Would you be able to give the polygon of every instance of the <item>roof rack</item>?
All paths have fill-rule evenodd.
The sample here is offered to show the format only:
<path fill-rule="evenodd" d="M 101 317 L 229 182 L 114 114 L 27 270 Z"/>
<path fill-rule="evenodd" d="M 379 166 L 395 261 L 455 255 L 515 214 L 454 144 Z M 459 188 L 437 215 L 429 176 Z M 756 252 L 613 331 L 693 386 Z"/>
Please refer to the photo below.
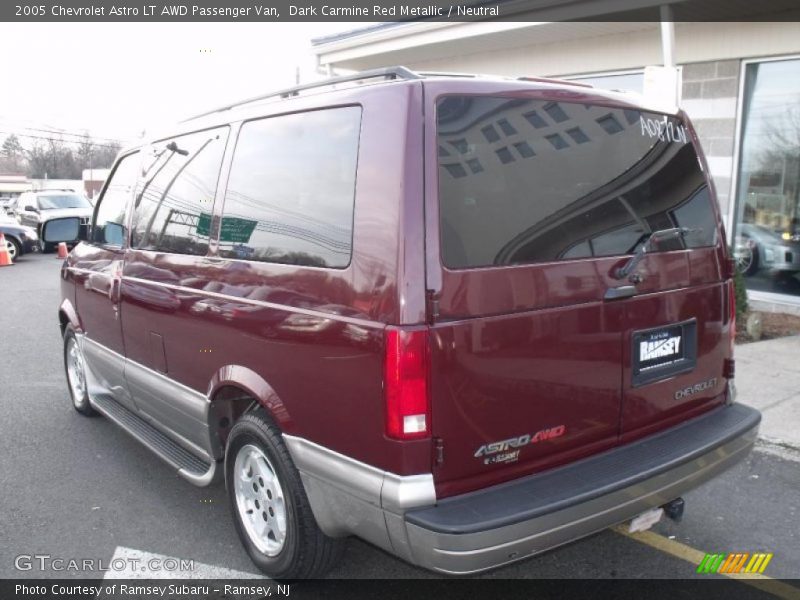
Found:
<path fill-rule="evenodd" d="M 301 92 L 306 90 L 337 85 L 342 83 L 355 82 L 370 79 L 381 78 L 393 80 L 414 80 L 419 79 L 423 77 L 403 66 L 396 66 L 385 68 L 362 71 L 354 74 L 334 77 L 289 88 L 264 94 L 205 112 L 181 121 L 185 122 L 238 107 L 251 103 L 275 97 L 287 98 L 296 96 Z"/>
<path fill-rule="evenodd" d="M 468 73 L 456 72 L 449 72 L 429 71 L 421 72 L 416 73 L 422 77 L 441 77 L 464 78 L 476 78 L 481 77 L 481 75 Z"/>
<path fill-rule="evenodd" d="M 554 78 L 540 77 L 523 76 L 515 78 L 520 81 L 534 82 L 549 83 L 565 85 L 570 85 L 580 87 L 591 88 L 595 87 L 591 84 L 577 81 Z"/>
<path fill-rule="evenodd" d="M 348 75 L 334 77 L 260 95 L 196 115 L 181 122 L 185 122 L 232 109 L 255 102 L 277 97 L 286 98 L 298 96 L 300 92 L 312 89 L 334 86 L 345 83 L 381 78 L 391 80 L 417 80 L 429 77 L 446 77 L 477 78 L 482 76 L 473 74 L 438 72 L 415 72 L 403 66 L 395 66 L 379 69 L 367 70 Z M 552 83 L 592 88 L 591 84 L 567 80 L 539 77 L 504 77 L 503 79 L 534 82 Z"/>

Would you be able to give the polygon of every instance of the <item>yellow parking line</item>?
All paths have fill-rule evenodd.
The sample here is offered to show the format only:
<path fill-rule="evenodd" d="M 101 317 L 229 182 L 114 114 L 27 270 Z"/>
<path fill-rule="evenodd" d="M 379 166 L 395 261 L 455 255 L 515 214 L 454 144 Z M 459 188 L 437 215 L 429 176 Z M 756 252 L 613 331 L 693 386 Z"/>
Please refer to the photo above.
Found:
<path fill-rule="evenodd" d="M 680 542 L 666 538 L 650 530 L 633 533 L 629 533 L 626 525 L 620 525 L 611 529 L 622 535 L 654 548 L 660 551 L 691 563 L 696 568 L 707 554 Z M 718 573 L 722 575 L 734 579 L 785 600 L 800 600 L 800 589 L 762 574 L 758 573 Z"/>

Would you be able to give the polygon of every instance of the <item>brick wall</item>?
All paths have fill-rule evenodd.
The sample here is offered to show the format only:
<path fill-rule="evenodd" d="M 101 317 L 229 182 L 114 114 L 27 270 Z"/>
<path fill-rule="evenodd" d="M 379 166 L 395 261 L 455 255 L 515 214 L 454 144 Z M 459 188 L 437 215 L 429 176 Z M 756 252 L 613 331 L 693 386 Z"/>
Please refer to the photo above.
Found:
<path fill-rule="evenodd" d="M 731 202 L 731 188 L 734 171 L 733 157 L 739 84 L 740 60 L 725 60 L 683 65 L 682 94 L 682 106 L 693 121 L 706 156 L 717 191 L 722 214 L 726 218 Z"/>

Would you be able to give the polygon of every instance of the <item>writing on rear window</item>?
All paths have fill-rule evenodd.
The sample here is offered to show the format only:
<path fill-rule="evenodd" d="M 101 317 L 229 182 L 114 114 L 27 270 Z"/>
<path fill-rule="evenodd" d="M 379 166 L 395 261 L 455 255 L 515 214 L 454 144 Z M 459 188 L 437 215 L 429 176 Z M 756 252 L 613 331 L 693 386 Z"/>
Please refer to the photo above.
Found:
<path fill-rule="evenodd" d="M 684 125 L 674 123 L 665 116 L 661 119 L 646 118 L 642 117 L 640 120 L 642 135 L 668 142 L 676 142 L 684 144 L 689 140 Z"/>

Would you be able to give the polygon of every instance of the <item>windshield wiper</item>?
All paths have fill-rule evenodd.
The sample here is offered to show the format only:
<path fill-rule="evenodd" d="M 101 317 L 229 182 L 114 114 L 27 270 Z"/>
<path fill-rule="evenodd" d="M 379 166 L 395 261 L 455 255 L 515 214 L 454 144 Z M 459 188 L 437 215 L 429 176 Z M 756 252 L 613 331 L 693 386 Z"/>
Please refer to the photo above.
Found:
<path fill-rule="evenodd" d="M 689 234 L 702 232 L 702 229 L 694 228 L 678 227 L 654 231 L 648 234 L 644 241 L 639 247 L 633 256 L 628 260 L 624 266 L 616 270 L 614 275 L 618 279 L 624 279 L 633 271 L 646 254 L 652 250 L 654 246 L 663 241 L 684 237 Z"/>

